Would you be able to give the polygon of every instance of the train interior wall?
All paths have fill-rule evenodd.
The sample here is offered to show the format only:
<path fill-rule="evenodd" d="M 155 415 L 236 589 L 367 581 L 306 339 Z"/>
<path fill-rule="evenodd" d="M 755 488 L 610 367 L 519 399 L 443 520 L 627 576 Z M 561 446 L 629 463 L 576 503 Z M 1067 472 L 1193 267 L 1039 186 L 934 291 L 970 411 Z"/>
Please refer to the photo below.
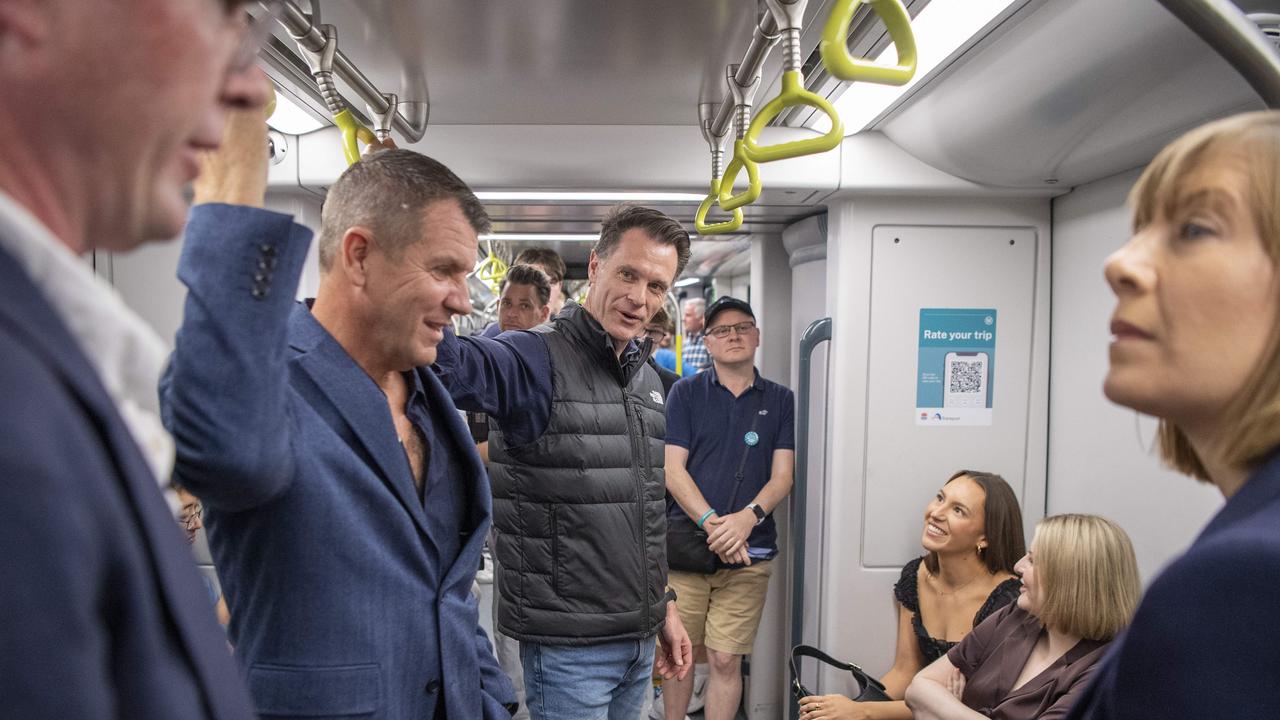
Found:
<path fill-rule="evenodd" d="M 1028 527 L 1047 512 L 1096 512 L 1116 519 L 1132 534 L 1145 580 L 1187 545 L 1221 501 L 1211 489 L 1162 470 L 1150 451 L 1153 424 L 1109 404 L 1101 394 L 1112 297 L 1101 276 L 1102 262 L 1128 235 L 1127 193 L 1138 170 L 1087 183 L 1055 198 L 982 191 L 925 172 L 907 155 L 880 155 L 874 173 L 901 186 L 890 192 L 875 192 L 868 181 L 842 174 L 842 190 L 826 198 L 826 215 L 809 217 L 782 232 L 751 237 L 749 269 L 714 279 L 717 293 L 750 298 L 760 315 L 762 341 L 758 363 L 764 375 L 796 385 L 799 371 L 798 341 L 808 324 L 822 316 L 834 318 L 834 341 L 818 347 L 814 357 L 805 567 L 804 634 L 798 640 L 789 633 L 791 569 L 785 557 L 778 565 L 747 682 L 745 710 L 753 718 L 780 717 L 785 707 L 786 646 L 803 638 L 880 674 L 891 665 L 896 629 L 891 589 L 902 564 L 917 553 L 923 505 L 950 471 L 963 466 L 995 469 L 1011 480 L 1022 499 Z M 908 314 L 922 307 L 985 307 L 1002 301 L 1001 320 L 1021 313 L 1023 329 L 998 327 L 996 421 L 991 428 L 921 428 L 881 413 L 880 384 L 900 385 L 914 374 L 917 346 L 884 324 L 908 322 L 905 315 L 885 316 L 873 300 L 895 287 L 901 298 L 918 295 Z M 181 247 L 180 241 L 147 246 L 133 254 L 95 257 L 95 264 L 164 338 L 171 339 L 180 322 L 183 290 L 173 275 Z M 978 238 L 1013 230 L 1034 243 L 1034 251 L 1006 267 L 977 260 L 967 280 L 954 277 L 966 250 L 929 262 L 883 265 L 874 254 L 886 227 L 924 229 L 928 237 Z M 273 187 L 267 205 L 319 230 L 320 197 L 304 189 Z M 886 147 L 882 137 L 846 140 L 845 157 Z M 314 295 L 319 276 L 313 256 L 304 271 L 298 295 Z M 1020 285 L 1022 294 L 1002 299 L 983 294 L 983 285 Z M 838 675 L 826 675 L 815 684 L 826 693 L 847 688 Z M 790 542 L 789 522 L 780 527 L 785 548 Z M 1011 364 L 1018 370 L 1013 383 L 1005 376 Z"/>

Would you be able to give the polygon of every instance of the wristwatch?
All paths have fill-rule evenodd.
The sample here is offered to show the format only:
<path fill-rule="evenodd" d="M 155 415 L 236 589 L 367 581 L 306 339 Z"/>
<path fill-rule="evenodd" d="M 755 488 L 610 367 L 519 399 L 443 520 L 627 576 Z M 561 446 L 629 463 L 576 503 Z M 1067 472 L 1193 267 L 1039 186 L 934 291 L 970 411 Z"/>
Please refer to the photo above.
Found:
<path fill-rule="evenodd" d="M 756 503 L 751 503 L 746 507 L 752 511 L 756 518 L 755 525 L 759 525 L 766 519 L 767 515 L 763 508 Z"/>

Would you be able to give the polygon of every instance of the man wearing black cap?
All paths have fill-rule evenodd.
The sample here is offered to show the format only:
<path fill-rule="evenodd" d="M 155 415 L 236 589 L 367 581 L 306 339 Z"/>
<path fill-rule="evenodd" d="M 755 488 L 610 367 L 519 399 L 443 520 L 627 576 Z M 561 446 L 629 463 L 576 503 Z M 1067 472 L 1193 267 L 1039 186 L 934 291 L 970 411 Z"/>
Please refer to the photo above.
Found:
<path fill-rule="evenodd" d="M 707 308 L 705 339 L 713 363 L 707 371 L 687 376 L 674 385 L 668 398 L 665 458 L 667 488 L 678 504 L 668 508 L 671 524 L 693 522 L 706 531 L 708 548 L 715 556 L 714 568 L 679 569 L 673 555 L 669 584 L 680 597 L 679 614 L 692 642 L 706 648 L 711 671 L 707 689 L 706 714 L 708 718 L 734 718 L 741 698 L 741 659 L 753 647 L 778 546 L 772 512 L 791 490 L 794 464 L 794 397 L 790 389 L 761 377 L 753 364 L 760 336 L 751 307 L 741 300 L 724 296 Z M 668 680 L 664 686 L 665 717 L 685 717 L 694 678 Z"/>

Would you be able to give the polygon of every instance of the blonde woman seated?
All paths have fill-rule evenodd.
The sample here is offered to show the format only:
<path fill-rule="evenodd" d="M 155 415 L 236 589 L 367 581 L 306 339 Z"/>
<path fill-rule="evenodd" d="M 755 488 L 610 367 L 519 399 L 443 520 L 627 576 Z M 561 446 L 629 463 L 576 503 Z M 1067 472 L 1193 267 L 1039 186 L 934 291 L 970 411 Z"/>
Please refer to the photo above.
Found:
<path fill-rule="evenodd" d="M 1140 585 L 1133 548 L 1127 535 L 1117 524 L 1098 516 L 1069 514 L 1048 517 L 1038 525 L 1030 552 L 1016 565 L 1023 585 L 1017 602 L 992 615 L 945 655 L 918 674 L 906 691 L 906 701 L 917 720 L 955 720 L 973 718 L 994 718 L 1000 720 L 1062 719 L 1083 691 L 1110 641 L 1128 624 L 1139 599 Z"/>
<path fill-rule="evenodd" d="M 910 680 L 917 672 L 940 657 L 983 620 L 1017 598 L 1020 583 L 1014 574 L 1014 565 L 1025 552 L 1021 512 L 1014 492 L 998 474 L 964 470 L 953 474 L 926 508 L 921 543 L 927 554 L 906 563 L 894 590 L 898 620 L 897 646 L 894 667 L 881 679 L 893 702 L 856 702 L 841 695 L 808 696 L 800 700 L 801 720 L 909 720 L 913 715 L 901 699 Z"/>

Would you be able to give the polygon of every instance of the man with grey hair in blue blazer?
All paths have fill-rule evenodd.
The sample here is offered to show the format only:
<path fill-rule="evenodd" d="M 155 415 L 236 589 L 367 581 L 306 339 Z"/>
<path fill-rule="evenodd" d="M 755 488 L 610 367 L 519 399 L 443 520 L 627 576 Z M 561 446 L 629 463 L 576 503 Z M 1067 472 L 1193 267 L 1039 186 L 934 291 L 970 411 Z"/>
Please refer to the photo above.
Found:
<path fill-rule="evenodd" d="M 290 217 L 260 209 L 265 185 L 265 130 L 260 122 L 240 129 L 238 161 L 210 163 L 227 171 L 220 188 L 250 187 L 237 205 L 206 202 L 193 208 L 178 273 L 189 290 L 182 327 L 161 393 L 166 422 L 178 443 L 176 479 L 202 499 L 213 556 L 231 612 L 230 634 L 261 717 L 469 718 L 509 718 L 514 696 L 478 623 L 477 603 L 470 593 L 490 519 L 489 483 L 464 422 L 429 367 L 452 316 L 471 312 L 466 279 L 477 257 L 477 236 L 489 227 L 485 211 L 468 186 L 441 163 L 407 150 L 379 151 L 349 168 L 328 191 L 319 243 L 320 285 L 314 302 L 293 299 L 311 236 Z"/>

